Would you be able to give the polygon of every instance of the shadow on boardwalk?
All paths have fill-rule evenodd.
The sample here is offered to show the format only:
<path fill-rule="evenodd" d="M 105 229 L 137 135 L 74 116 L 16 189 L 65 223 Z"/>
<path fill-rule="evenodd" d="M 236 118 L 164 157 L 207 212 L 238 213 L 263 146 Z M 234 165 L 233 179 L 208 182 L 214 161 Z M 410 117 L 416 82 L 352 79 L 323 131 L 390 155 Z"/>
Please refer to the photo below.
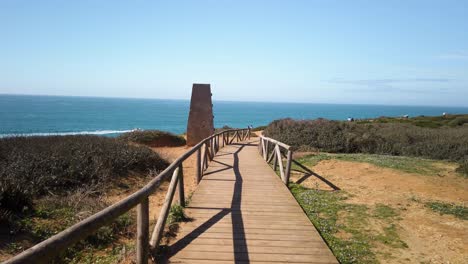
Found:
<path fill-rule="evenodd" d="M 238 153 L 244 148 L 246 144 L 233 144 L 233 146 L 239 146 L 235 152 L 221 154 L 217 156 L 226 155 L 233 155 L 234 162 L 232 166 L 228 164 L 213 160 L 213 162 L 226 166 L 224 168 L 207 172 L 204 176 L 217 173 L 223 171 L 232 169 L 235 176 L 235 182 L 232 200 L 230 208 L 224 208 L 219 212 L 181 239 L 169 247 L 169 252 L 168 258 L 172 257 L 188 245 L 201 234 L 203 233 L 227 215 L 233 211 L 239 211 L 240 213 L 231 214 L 232 224 L 232 229 L 234 248 L 236 249 L 234 252 L 234 257 L 235 263 L 242 262 L 249 262 L 248 252 L 241 210 L 243 180 L 239 168 L 239 157 Z M 219 208 L 202 208 L 205 209 L 212 209 L 216 210 Z"/>

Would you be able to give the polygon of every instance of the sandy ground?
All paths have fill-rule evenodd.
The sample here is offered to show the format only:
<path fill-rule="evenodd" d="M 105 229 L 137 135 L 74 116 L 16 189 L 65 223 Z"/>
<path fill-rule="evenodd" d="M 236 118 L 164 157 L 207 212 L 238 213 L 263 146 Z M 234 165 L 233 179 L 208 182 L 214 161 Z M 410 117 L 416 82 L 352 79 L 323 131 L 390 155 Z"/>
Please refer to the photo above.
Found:
<path fill-rule="evenodd" d="M 352 203 L 373 206 L 379 203 L 387 205 L 398 210 L 401 219 L 398 223 L 398 232 L 402 240 L 408 244 L 408 249 L 391 249 L 392 259 L 387 259 L 379 256 L 379 260 L 383 263 L 468 263 L 468 221 L 459 219 L 451 215 L 441 215 L 424 206 L 424 202 L 435 200 L 464 204 L 468 204 L 468 180 L 456 175 L 453 167 L 445 166 L 446 171 L 440 176 L 431 176 L 407 173 L 396 170 L 378 167 L 371 164 L 333 160 L 324 160 L 311 169 L 351 195 L 347 202 Z M 311 176 L 301 184 L 309 187 L 330 190 L 331 188 L 315 177 Z M 291 176 L 294 181 L 302 176 L 295 174 Z"/>

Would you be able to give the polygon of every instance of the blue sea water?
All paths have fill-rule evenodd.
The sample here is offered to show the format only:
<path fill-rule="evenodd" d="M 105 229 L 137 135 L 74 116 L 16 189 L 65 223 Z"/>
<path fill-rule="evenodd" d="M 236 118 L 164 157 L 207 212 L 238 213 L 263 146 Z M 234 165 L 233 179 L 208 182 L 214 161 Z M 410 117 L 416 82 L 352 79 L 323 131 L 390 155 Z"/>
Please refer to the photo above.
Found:
<path fill-rule="evenodd" d="M 114 135 L 137 128 L 144 129 L 156 129 L 179 133 L 185 132 L 189 108 L 189 100 L 136 99 L 81 97 L 44 96 L 0 95 L 0 137 L 15 135 L 84 134 Z M 344 120 L 348 117 L 361 118 L 370 118 L 382 116 L 399 116 L 407 114 L 411 116 L 424 115 L 440 115 L 444 112 L 451 113 L 468 113 L 467 107 L 400 106 L 366 105 L 324 104 L 291 103 L 239 102 L 214 101 L 215 127 L 221 127 L 227 125 L 233 127 L 241 127 L 266 125 L 276 119 L 289 117 L 297 119 L 312 119 L 320 117 L 337 120 Z"/>

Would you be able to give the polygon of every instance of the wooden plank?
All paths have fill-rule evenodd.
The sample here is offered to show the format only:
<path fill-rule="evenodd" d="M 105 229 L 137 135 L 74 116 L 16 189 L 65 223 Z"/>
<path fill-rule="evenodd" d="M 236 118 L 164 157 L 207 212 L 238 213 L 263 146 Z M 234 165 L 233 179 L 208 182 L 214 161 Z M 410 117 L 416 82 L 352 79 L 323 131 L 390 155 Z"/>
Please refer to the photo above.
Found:
<path fill-rule="evenodd" d="M 187 259 L 197 259 L 204 260 L 208 259 L 213 260 L 227 260 L 246 261 L 282 262 L 286 261 L 293 263 L 297 262 L 330 263 L 335 263 L 332 256 L 320 254 L 310 255 L 284 254 L 274 254 L 250 253 L 241 253 L 237 254 L 221 252 L 209 252 L 209 254 L 205 252 L 182 251 L 176 255 L 176 258 Z"/>
<path fill-rule="evenodd" d="M 316 255 L 322 252 L 323 248 L 316 247 L 312 248 L 307 247 L 297 244 L 293 247 L 277 247 L 259 246 L 241 247 L 234 245 L 218 245 L 214 248 L 213 245 L 203 245 L 194 243 L 184 248 L 184 251 L 203 252 L 223 252 L 228 253 L 228 252 L 251 253 L 256 253 L 279 254 L 284 254 L 291 255 L 289 254 L 312 255 Z"/>
<path fill-rule="evenodd" d="M 246 240 L 245 243 L 248 247 L 264 246 L 267 247 L 305 247 L 309 249 L 316 247 L 321 247 L 326 246 L 321 240 L 309 241 L 286 241 L 268 240 L 270 241 L 264 240 Z M 231 239 L 211 238 L 205 238 L 199 237 L 190 243 L 196 245 L 205 245 L 228 246 L 232 247 L 239 242 Z"/>

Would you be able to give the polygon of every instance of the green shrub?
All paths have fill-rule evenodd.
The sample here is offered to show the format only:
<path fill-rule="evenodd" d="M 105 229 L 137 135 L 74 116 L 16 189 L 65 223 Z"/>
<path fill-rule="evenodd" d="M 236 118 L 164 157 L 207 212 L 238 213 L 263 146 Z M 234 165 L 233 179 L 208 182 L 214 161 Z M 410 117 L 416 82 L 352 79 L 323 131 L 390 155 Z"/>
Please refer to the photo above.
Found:
<path fill-rule="evenodd" d="M 454 119 L 448 123 L 450 127 L 451 126 L 453 127 L 456 126 L 460 126 L 466 124 L 468 124 L 468 116 L 460 116 L 462 117 L 458 117 Z"/>
<path fill-rule="evenodd" d="M 468 177 L 468 158 L 465 158 L 464 160 L 460 162 L 460 166 L 457 169 L 458 172 L 462 174 L 466 177 Z"/>
<path fill-rule="evenodd" d="M 118 139 L 128 142 L 132 142 L 147 145 L 153 147 L 166 147 L 183 146 L 186 144 L 186 140 L 181 136 L 173 134 L 168 132 L 156 130 L 138 130 L 132 132 L 121 134 Z"/>
<path fill-rule="evenodd" d="M 303 120 L 283 119 L 274 121 L 264 130 L 264 134 L 297 148 L 339 153 L 363 153 L 413 156 L 456 161 L 460 161 L 468 154 L 468 126 L 448 127 L 442 127 L 437 129 L 420 127 L 412 124 L 398 123 L 363 123 L 332 121 L 323 119 L 311 120 Z"/>
<path fill-rule="evenodd" d="M 45 194 L 66 195 L 68 191 L 103 183 L 103 186 L 108 186 L 110 181 L 120 176 L 126 176 L 130 171 L 145 172 L 152 170 L 161 170 L 167 166 L 167 162 L 160 158 L 158 154 L 143 146 L 132 146 L 115 139 L 95 136 L 51 136 L 49 137 L 17 137 L 0 139 L 0 208 L 16 212 L 23 212 L 32 208 L 32 200 Z"/>
<path fill-rule="evenodd" d="M 252 131 L 262 131 L 262 130 L 266 129 L 267 126 L 259 126 L 254 128 L 253 127 Z"/>

